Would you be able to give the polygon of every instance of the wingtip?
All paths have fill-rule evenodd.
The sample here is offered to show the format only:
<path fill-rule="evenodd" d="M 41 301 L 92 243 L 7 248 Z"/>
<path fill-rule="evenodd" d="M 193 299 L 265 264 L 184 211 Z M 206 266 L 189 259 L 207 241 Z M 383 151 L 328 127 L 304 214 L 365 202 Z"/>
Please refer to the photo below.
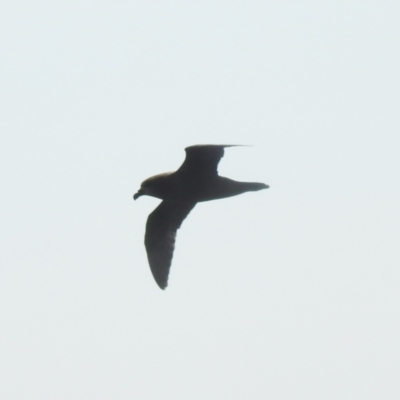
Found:
<path fill-rule="evenodd" d="M 167 287 L 169 285 L 166 283 L 161 283 L 156 281 L 156 282 L 160 289 L 164 291 Z"/>

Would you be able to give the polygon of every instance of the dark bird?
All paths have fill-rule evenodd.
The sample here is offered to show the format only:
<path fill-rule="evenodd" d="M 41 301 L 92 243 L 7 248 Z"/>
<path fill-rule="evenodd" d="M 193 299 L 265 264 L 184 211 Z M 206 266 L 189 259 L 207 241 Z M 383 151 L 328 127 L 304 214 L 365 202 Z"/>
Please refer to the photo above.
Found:
<path fill-rule="evenodd" d="M 224 154 L 224 147 L 232 147 L 237 145 L 194 145 L 186 148 L 186 159 L 177 171 L 160 174 L 146 179 L 137 193 L 133 196 L 134 200 L 143 195 L 152 196 L 163 200 L 157 208 L 149 215 L 146 226 L 145 243 L 148 259 L 153 276 L 161 290 L 166 288 L 175 244 L 176 233 L 183 221 L 198 202 L 213 200 L 234 196 L 250 191 L 256 191 L 270 187 L 264 183 L 250 182 L 239 182 L 218 175 L 217 166 Z"/>

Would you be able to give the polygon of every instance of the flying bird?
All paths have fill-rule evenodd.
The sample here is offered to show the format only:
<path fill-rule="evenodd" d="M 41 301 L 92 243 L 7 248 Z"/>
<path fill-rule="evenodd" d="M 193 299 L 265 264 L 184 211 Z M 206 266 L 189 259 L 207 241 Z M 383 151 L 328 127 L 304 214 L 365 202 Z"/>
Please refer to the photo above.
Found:
<path fill-rule="evenodd" d="M 134 200 L 145 194 L 162 200 L 159 206 L 149 215 L 146 226 L 145 243 L 149 264 L 155 281 L 161 289 L 166 289 L 168 282 L 168 278 L 174 250 L 176 234 L 183 221 L 198 202 L 220 199 L 238 195 L 250 191 L 257 191 L 270 187 L 264 183 L 235 181 L 218 175 L 217 166 L 224 154 L 224 148 L 238 145 L 195 145 L 186 148 L 186 157 L 183 163 L 177 171 L 164 173 L 153 176 L 143 181 L 140 190 L 133 196 Z"/>

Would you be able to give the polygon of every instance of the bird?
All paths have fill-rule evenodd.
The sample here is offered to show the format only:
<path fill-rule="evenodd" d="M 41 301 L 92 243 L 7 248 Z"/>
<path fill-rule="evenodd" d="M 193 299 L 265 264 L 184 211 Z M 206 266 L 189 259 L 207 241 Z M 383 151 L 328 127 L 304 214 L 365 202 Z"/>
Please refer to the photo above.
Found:
<path fill-rule="evenodd" d="M 185 147 L 186 156 L 184 162 L 177 171 L 160 174 L 150 177 L 142 182 L 139 191 L 133 195 L 134 201 L 144 195 L 150 196 L 163 200 L 158 206 L 147 218 L 144 242 L 151 271 L 154 278 L 159 287 L 164 290 L 168 284 L 168 279 L 174 250 L 177 231 L 185 219 L 197 203 L 207 201 L 225 198 L 251 191 L 257 191 L 269 188 L 267 184 L 255 182 L 240 182 L 218 175 L 217 167 L 224 154 L 224 148 L 240 146 L 240 145 L 226 145 L 204 144 Z"/>

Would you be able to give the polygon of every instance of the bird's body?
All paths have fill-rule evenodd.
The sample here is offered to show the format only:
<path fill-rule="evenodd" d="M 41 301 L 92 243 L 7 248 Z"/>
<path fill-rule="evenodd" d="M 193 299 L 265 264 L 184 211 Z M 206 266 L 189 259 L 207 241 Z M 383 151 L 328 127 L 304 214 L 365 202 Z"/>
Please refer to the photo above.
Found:
<path fill-rule="evenodd" d="M 172 172 L 160 174 L 147 179 L 143 183 L 148 185 L 148 192 L 145 194 L 164 200 L 179 202 L 200 202 L 220 199 L 241 194 L 245 192 L 259 190 L 265 188 L 264 184 L 249 182 L 240 182 L 224 177 L 218 175 L 214 176 L 185 176 L 189 174 L 177 172 Z"/>
<path fill-rule="evenodd" d="M 164 173 L 148 178 L 142 183 L 141 188 L 134 196 L 135 200 L 144 194 L 164 200 L 149 216 L 146 227 L 145 242 L 149 263 L 154 277 L 158 285 L 163 289 L 167 286 L 168 276 L 173 254 L 176 232 L 185 218 L 198 202 L 220 199 L 238 195 L 250 191 L 257 191 L 269 187 L 265 184 L 256 182 L 239 182 L 218 175 L 217 166 L 224 153 L 224 147 L 229 147 L 233 145 L 199 145 L 186 148 L 186 159 L 180 168 L 175 172 Z"/>

